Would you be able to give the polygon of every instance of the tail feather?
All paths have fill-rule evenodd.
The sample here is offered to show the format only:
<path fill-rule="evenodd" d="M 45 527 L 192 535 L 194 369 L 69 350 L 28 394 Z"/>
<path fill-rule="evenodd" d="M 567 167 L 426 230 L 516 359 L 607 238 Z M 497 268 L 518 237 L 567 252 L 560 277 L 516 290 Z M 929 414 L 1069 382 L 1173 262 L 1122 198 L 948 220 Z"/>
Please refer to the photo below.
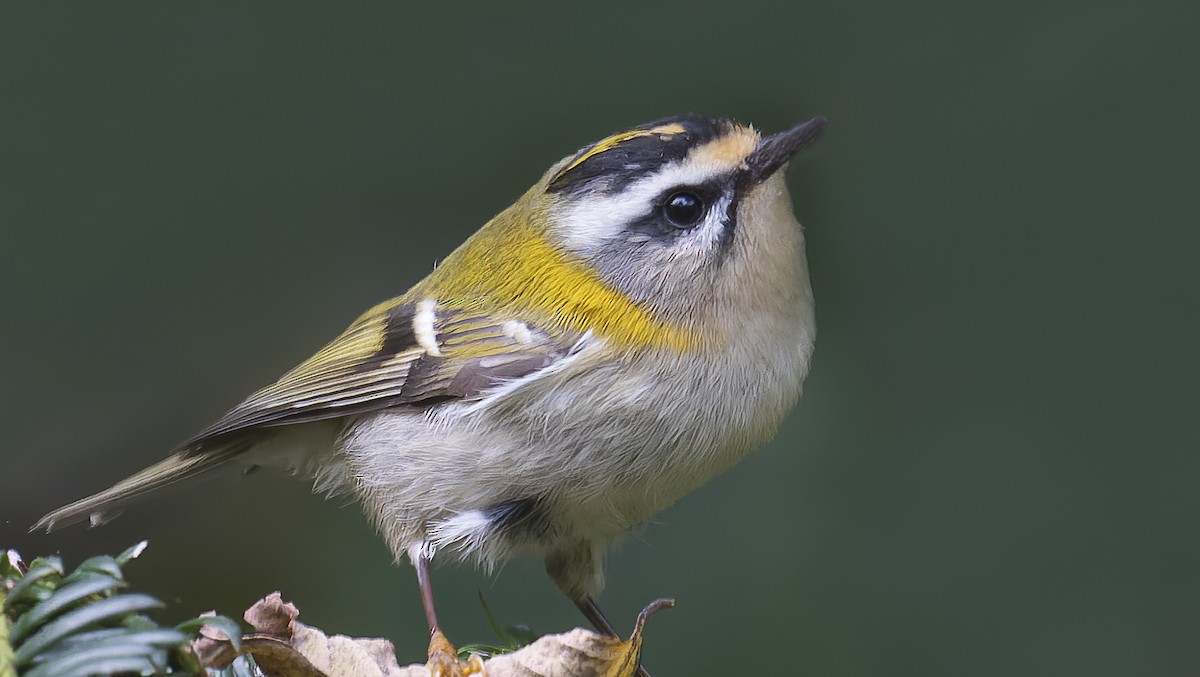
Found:
<path fill-rule="evenodd" d="M 199 475 L 223 465 L 246 448 L 242 444 L 228 447 L 200 452 L 180 451 L 161 461 L 122 480 L 109 488 L 60 508 L 44 516 L 32 527 L 31 531 L 44 530 L 48 533 L 55 528 L 88 519 L 93 527 L 116 516 L 124 505 L 135 501 L 148 493 L 171 484 Z"/>

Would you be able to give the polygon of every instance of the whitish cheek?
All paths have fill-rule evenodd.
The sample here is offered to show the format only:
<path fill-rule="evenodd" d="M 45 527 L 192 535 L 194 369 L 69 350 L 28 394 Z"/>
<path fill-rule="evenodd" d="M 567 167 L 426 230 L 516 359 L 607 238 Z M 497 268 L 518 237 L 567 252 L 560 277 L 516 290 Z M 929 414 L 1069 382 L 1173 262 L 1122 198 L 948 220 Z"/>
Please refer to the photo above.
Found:
<path fill-rule="evenodd" d="M 651 211 L 655 199 L 671 187 L 701 184 L 728 170 L 724 167 L 701 166 L 694 163 L 672 165 L 631 185 L 620 193 L 608 195 L 597 193 L 583 195 L 574 202 L 561 208 L 555 216 L 555 230 L 566 248 L 586 258 L 592 255 L 606 243 L 625 234 L 627 225 Z"/>

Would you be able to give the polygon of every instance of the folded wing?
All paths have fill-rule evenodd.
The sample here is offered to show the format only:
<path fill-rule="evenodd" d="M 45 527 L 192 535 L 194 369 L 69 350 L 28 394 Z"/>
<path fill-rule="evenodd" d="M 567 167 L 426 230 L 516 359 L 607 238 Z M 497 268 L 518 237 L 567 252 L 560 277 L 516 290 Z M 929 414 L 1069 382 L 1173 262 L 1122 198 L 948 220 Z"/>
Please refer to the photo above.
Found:
<path fill-rule="evenodd" d="M 449 399 L 471 398 L 507 379 L 519 378 L 550 365 L 565 356 L 577 337 L 554 335 L 521 322 L 470 311 L 440 308 L 432 301 L 413 302 L 395 298 L 368 311 L 325 348 L 269 386 L 262 388 L 186 443 L 182 450 L 199 450 L 241 431 L 345 416 L 402 405 L 430 404 Z"/>

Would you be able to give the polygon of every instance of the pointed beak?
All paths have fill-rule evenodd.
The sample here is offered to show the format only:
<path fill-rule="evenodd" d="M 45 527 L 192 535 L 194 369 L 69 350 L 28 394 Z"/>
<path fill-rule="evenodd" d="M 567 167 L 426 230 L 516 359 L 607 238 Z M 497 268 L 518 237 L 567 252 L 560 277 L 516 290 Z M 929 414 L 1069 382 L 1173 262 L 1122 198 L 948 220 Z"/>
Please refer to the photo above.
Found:
<path fill-rule="evenodd" d="M 746 160 L 746 177 L 748 185 L 756 185 L 770 177 L 794 156 L 817 140 L 827 124 L 827 118 L 819 116 L 801 123 L 790 129 L 764 138 Z"/>

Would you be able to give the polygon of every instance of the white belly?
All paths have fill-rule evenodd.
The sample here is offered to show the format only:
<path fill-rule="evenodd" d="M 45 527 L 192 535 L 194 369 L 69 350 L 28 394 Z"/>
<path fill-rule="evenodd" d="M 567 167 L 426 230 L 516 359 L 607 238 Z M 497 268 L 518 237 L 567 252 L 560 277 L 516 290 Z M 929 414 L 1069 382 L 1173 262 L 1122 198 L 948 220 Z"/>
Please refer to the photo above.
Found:
<path fill-rule="evenodd" d="M 758 342 L 779 347 L 771 351 L 739 349 L 706 357 L 641 355 L 629 361 L 614 360 L 602 345 L 594 344 L 552 371 L 511 384 L 479 402 L 442 405 L 427 412 L 391 410 L 369 415 L 352 424 L 339 441 L 341 456 L 368 513 L 398 557 L 414 546 L 452 548 L 487 565 L 522 552 L 543 553 L 573 541 L 607 542 L 650 517 L 728 468 L 771 437 L 798 397 L 812 348 L 811 315 L 794 323 L 787 342 Z M 528 529 L 499 530 L 489 523 L 498 505 L 530 506 L 538 512 Z"/>

